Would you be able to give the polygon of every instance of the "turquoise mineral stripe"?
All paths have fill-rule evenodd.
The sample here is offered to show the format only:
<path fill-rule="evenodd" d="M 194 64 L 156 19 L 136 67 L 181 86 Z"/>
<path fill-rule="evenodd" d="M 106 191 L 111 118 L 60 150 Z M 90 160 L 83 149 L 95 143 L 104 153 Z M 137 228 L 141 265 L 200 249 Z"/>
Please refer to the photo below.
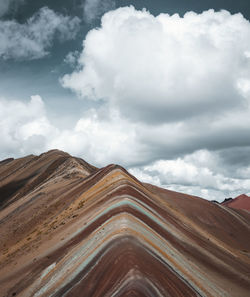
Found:
<path fill-rule="evenodd" d="M 72 281 L 93 259 L 99 253 L 108 245 L 110 241 L 106 241 L 102 239 L 109 238 L 111 240 L 122 235 L 110 236 L 117 233 L 123 224 L 127 227 L 126 235 L 129 235 L 133 231 L 141 234 L 166 252 L 173 257 L 182 267 L 187 265 L 182 258 L 183 258 L 167 241 L 152 230 L 143 222 L 128 213 L 126 217 L 120 218 L 120 214 L 116 215 L 119 219 L 114 222 L 114 218 L 110 219 L 105 222 L 105 232 L 99 233 L 98 231 L 101 227 L 97 229 L 93 238 L 88 240 L 85 244 L 81 246 L 75 254 L 74 257 L 70 256 L 69 260 L 61 264 L 64 266 L 56 270 L 60 272 L 50 279 L 48 283 L 42 288 L 44 290 L 52 288 L 56 281 L 58 281 L 66 275 L 68 275 L 62 286 Z M 150 244 L 139 237 L 138 239 L 151 255 L 155 254 L 158 256 L 158 260 L 162 259 L 163 263 L 167 263 L 182 279 L 187 281 L 195 287 L 191 280 L 185 278 L 185 276 L 175 267 L 173 267 L 173 263 L 166 258 L 156 249 Z M 67 271 L 69 267 L 74 267 L 73 274 L 72 272 L 69 277 L 69 271 Z M 98 247 L 98 242 L 102 242 L 102 244 Z M 61 289 L 57 286 L 57 290 Z M 198 287 L 196 291 L 200 291 Z M 79 260 L 84 258 L 84 261 Z M 111 228 L 107 228 L 108 225 Z M 200 295 L 204 296 L 206 295 L 202 294 Z M 92 269 L 94 269 L 93 265 Z"/>

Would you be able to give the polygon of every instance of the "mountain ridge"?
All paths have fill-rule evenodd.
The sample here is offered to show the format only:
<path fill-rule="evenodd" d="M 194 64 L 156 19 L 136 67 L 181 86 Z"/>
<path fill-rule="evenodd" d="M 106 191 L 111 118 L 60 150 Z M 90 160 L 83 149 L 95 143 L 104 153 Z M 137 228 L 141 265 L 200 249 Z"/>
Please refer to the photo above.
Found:
<path fill-rule="evenodd" d="M 0 248 L 3 252 L 0 256 L 0 285 L 4 296 L 82 296 L 86 297 L 99 296 L 145 296 L 177 296 L 247 296 L 250 288 L 250 252 L 249 248 L 250 218 L 240 210 L 233 209 L 204 200 L 200 198 L 166 190 L 141 182 L 120 166 L 113 164 L 98 169 L 85 162 L 59 151 L 51 151 L 38 157 L 30 156 L 25 160 L 7 162 L 0 167 L 0 177 L 5 184 L 24 173 L 30 178 L 28 190 L 13 194 L 0 212 Z M 39 183 L 33 182 L 45 172 L 48 176 Z M 15 166 L 22 171 L 14 171 Z M 9 180 L 3 177 L 7 173 Z"/>
<path fill-rule="evenodd" d="M 241 194 L 233 199 L 226 199 L 226 200 L 222 202 L 222 205 L 232 208 L 237 209 L 245 210 L 250 212 L 250 198 L 249 196 L 245 194 Z"/>

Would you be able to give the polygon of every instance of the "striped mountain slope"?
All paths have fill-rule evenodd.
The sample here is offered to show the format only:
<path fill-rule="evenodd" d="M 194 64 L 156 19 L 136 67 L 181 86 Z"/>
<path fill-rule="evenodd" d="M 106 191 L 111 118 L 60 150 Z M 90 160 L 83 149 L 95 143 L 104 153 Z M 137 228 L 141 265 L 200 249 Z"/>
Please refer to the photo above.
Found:
<path fill-rule="evenodd" d="M 15 160 L 11 158 L 0 163 L 0 196 L 1 200 L 0 217 L 0 296 L 58 296 L 109 297 L 178 297 L 201 296 L 214 297 L 218 296 L 249 297 L 250 288 L 250 212 L 233 209 L 195 197 L 162 189 L 152 185 L 142 183 L 118 165 L 112 165 L 99 169 L 80 159 L 59 151 L 53 150 L 38 157 L 30 156 Z"/>

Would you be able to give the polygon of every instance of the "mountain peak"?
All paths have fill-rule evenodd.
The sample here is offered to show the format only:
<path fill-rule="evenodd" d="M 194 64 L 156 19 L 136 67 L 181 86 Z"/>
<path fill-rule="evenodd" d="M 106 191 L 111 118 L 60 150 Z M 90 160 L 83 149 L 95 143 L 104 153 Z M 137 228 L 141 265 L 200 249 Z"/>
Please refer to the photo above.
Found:
<path fill-rule="evenodd" d="M 250 269 L 249 255 L 250 237 L 250 219 L 245 212 L 234 213 L 221 206 L 200 198 L 171 191 L 140 182 L 122 167 L 114 164 L 99 169 L 80 159 L 60 151 L 53 150 L 38 156 L 29 156 L 0 164 L 0 197 L 4 200 L 0 209 L 0 250 L 0 283 L 3 296 L 78 296 L 88 297 L 163 296 L 180 297 L 209 296 L 218 297 L 223 295 L 249 297 L 250 281 L 246 274 Z M 237 200 L 246 200 L 245 196 Z"/>
<path fill-rule="evenodd" d="M 245 194 L 242 194 L 233 199 L 225 199 L 225 201 L 221 204 L 223 205 L 232 208 L 236 209 L 240 209 L 250 211 L 250 197 Z"/>

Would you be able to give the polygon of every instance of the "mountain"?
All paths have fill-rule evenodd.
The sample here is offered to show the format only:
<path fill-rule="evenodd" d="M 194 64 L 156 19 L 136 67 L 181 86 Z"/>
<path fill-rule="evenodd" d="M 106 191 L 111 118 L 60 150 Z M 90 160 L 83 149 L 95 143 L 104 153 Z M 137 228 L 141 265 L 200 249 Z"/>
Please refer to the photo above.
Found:
<path fill-rule="evenodd" d="M 8 159 L 0 162 L 0 196 L 1 200 L 0 213 L 0 296 L 26 296 L 131 297 L 176 297 L 203 296 L 214 297 L 219 296 L 248 297 L 250 289 L 250 213 L 207 201 L 200 198 L 167 190 L 148 184 L 142 183 L 120 166 L 112 164 L 99 169 L 78 158 L 73 157 L 61 151 L 53 150 L 38 156 L 33 155 L 18 159 Z"/>
<path fill-rule="evenodd" d="M 250 197 L 244 194 L 241 195 L 233 199 L 225 199 L 225 201 L 221 204 L 223 205 L 232 208 L 236 209 L 240 209 L 250 211 Z"/>

